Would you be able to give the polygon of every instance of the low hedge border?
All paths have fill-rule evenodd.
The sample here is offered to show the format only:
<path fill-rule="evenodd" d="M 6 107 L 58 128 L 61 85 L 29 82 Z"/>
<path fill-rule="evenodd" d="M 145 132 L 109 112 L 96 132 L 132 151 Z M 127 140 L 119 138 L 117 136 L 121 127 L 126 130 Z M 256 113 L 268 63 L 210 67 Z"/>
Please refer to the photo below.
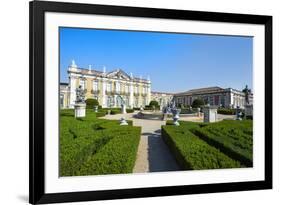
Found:
<path fill-rule="evenodd" d="M 126 132 L 115 133 L 118 135 L 113 138 L 94 155 L 89 156 L 85 163 L 81 167 L 77 175 L 87 175 L 92 174 L 96 175 L 101 174 L 111 174 L 128 173 L 132 173 L 135 164 L 138 146 L 139 144 L 141 131 L 140 127 L 135 127 Z"/>
<path fill-rule="evenodd" d="M 231 115 L 235 115 L 236 114 L 236 110 L 234 109 L 221 108 L 220 107 L 217 111 L 218 114 Z"/>
<path fill-rule="evenodd" d="M 226 155 L 222 153 L 217 149 L 211 146 L 196 136 L 192 133 L 186 128 L 180 128 L 180 127 L 165 125 L 167 126 L 162 126 L 162 136 L 164 141 L 168 146 L 171 151 L 175 157 L 178 163 L 182 169 L 187 170 L 193 169 L 196 170 L 208 169 L 229 168 L 237 168 L 242 166 L 238 161 L 232 159 Z"/>
<path fill-rule="evenodd" d="M 213 135 L 210 133 L 206 133 L 206 131 L 197 129 L 192 129 L 192 132 L 210 145 L 215 147 L 230 157 L 236 160 L 241 162 L 243 164 L 248 167 L 252 167 L 253 165 L 253 163 L 251 159 L 249 159 L 243 155 L 232 149 L 221 142 L 218 141 L 209 137 L 209 135 Z"/>

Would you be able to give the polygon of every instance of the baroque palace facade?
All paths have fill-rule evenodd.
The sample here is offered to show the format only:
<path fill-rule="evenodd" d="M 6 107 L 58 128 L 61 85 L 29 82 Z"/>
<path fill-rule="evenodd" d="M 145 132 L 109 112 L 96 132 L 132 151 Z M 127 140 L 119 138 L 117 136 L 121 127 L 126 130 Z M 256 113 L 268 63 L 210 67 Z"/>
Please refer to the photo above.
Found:
<path fill-rule="evenodd" d="M 100 105 L 105 108 L 112 107 L 121 107 L 121 98 L 123 99 L 127 107 L 133 108 L 148 105 L 151 99 L 151 83 L 149 79 L 138 78 L 133 76 L 132 74 L 129 75 L 120 69 L 117 69 L 110 72 L 102 71 L 98 71 L 90 68 L 86 69 L 82 68 L 78 68 L 74 61 L 72 61 L 72 65 L 68 69 L 69 81 L 68 85 L 62 83 L 60 86 L 60 104 L 62 108 L 73 108 L 75 103 L 76 95 L 76 90 L 80 85 L 85 91 L 85 97 L 86 99 L 90 98 L 97 99 Z"/>
<path fill-rule="evenodd" d="M 69 83 L 60 83 L 60 108 L 73 108 L 75 103 L 76 95 L 76 90 L 80 85 L 85 91 L 85 97 L 86 99 L 90 98 L 97 99 L 99 103 L 103 108 L 114 107 L 121 107 L 121 100 L 119 96 L 123 99 L 128 108 L 139 108 L 149 104 L 152 99 L 158 102 L 161 108 L 173 100 L 174 100 L 177 106 L 190 106 L 194 100 L 200 98 L 204 100 L 205 104 L 209 104 L 213 106 L 229 108 L 235 108 L 238 106 L 243 109 L 246 103 L 245 98 L 245 92 L 231 88 L 209 87 L 189 90 L 185 92 L 177 93 L 168 93 L 151 91 L 151 83 L 150 79 L 146 79 L 134 77 L 132 74 L 129 75 L 120 69 L 117 69 L 110 72 L 94 70 L 89 67 L 88 69 L 82 68 L 78 68 L 74 61 L 72 61 L 72 65 L 68 68 Z M 253 94 L 249 93 L 249 104 L 253 104 Z"/>

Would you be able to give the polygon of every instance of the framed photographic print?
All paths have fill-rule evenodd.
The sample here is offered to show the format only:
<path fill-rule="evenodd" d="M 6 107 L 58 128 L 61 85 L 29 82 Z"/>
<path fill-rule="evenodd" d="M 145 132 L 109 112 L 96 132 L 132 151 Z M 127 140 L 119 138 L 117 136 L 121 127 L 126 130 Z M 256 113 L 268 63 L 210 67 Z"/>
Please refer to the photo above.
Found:
<path fill-rule="evenodd" d="M 85 4 L 32 1 L 30 5 L 30 204 L 129 198 L 265 189 L 272 188 L 272 16 L 145 8 Z"/>

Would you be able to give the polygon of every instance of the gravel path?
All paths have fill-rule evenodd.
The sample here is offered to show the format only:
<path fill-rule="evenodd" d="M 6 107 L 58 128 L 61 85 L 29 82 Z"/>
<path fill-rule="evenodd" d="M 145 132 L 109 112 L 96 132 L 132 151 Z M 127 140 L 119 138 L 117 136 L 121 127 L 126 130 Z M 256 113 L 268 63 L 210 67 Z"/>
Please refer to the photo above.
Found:
<path fill-rule="evenodd" d="M 142 126 L 142 131 L 140 141 L 138 149 L 136 162 L 133 171 L 135 173 L 155 172 L 166 171 L 175 171 L 180 169 L 176 162 L 174 158 L 171 154 L 167 146 L 164 142 L 161 136 L 161 125 L 165 125 L 165 121 L 154 119 L 139 119 L 131 117 L 134 114 L 120 114 L 116 115 L 108 115 L 103 118 L 108 119 L 119 119 L 124 116 L 126 120 L 132 120 L 134 126 Z"/>

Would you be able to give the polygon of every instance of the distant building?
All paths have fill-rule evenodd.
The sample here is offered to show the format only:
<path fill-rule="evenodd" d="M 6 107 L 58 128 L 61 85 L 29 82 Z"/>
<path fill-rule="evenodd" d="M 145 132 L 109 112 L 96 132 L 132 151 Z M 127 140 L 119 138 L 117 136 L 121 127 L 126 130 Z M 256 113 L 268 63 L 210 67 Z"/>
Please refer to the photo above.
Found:
<path fill-rule="evenodd" d="M 246 102 L 245 99 L 245 95 L 246 94 L 241 91 L 231 88 L 226 88 L 226 89 L 218 87 L 208 87 L 204 88 L 194 89 L 184 92 L 178 93 L 174 95 L 174 99 L 176 103 L 177 106 L 183 105 L 188 106 L 192 105 L 192 102 L 196 99 L 200 98 L 204 100 L 205 104 L 209 104 L 213 106 L 219 106 L 227 108 L 236 108 L 238 105 L 240 108 L 244 108 Z M 253 96 L 252 92 L 249 96 L 249 103 L 252 104 L 253 102 Z"/>
<path fill-rule="evenodd" d="M 69 83 L 60 83 L 60 108 L 65 109 L 65 108 L 69 108 L 70 91 L 68 84 Z"/>
<path fill-rule="evenodd" d="M 167 105 L 168 102 L 172 102 L 171 101 L 173 98 L 174 94 L 172 93 L 162 92 L 158 92 L 152 91 L 151 94 L 151 100 L 157 101 L 160 106 L 161 109 L 162 107 Z"/>
<path fill-rule="evenodd" d="M 78 68 L 74 61 L 72 61 L 72 65 L 68 67 L 69 82 L 68 86 L 69 90 L 69 101 L 67 107 L 72 108 L 74 107 L 76 95 L 76 90 L 80 85 L 85 91 L 85 97 L 86 99 L 90 98 L 97 99 L 100 105 L 105 108 L 110 107 L 121 107 L 121 99 L 116 96 L 121 96 L 125 102 L 127 106 L 131 108 L 143 106 L 148 105 L 151 99 L 151 83 L 149 79 L 138 78 L 133 76 L 132 74 L 129 75 L 122 70 L 121 69 L 117 69 L 110 72 L 106 72 L 105 69 L 102 71 L 95 70 L 90 67 L 88 69 L 82 68 Z"/>

